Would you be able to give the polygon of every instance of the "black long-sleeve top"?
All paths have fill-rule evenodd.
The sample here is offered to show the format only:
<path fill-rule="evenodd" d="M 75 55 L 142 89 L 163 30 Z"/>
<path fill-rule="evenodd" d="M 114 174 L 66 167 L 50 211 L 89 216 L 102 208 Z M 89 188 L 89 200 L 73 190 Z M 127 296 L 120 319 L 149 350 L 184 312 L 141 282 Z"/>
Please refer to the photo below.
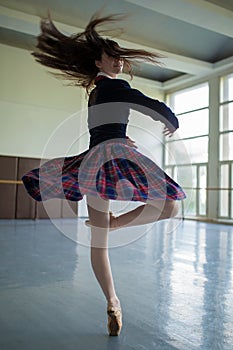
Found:
<path fill-rule="evenodd" d="M 149 116 L 156 121 L 160 121 L 166 125 L 171 131 L 175 131 L 179 126 L 178 120 L 173 112 L 163 103 L 157 100 L 150 98 L 142 93 L 138 90 L 132 88 L 127 81 L 120 79 L 111 79 L 104 76 L 99 76 L 95 82 L 96 86 L 91 92 L 88 103 L 88 125 L 90 133 L 90 148 L 101 142 L 114 138 L 126 138 L 126 129 L 129 117 L 130 109 L 136 110 L 144 114 Z"/>

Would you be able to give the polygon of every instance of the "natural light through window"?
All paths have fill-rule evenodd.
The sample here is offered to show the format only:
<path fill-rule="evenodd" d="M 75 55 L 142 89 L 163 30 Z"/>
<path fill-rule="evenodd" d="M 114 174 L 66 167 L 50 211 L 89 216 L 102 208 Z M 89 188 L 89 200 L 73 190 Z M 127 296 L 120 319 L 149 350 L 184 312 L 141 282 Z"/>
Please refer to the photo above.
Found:
<path fill-rule="evenodd" d="M 219 185 L 220 189 L 219 194 L 219 217 L 222 218 L 233 219 L 233 152 L 233 74 L 221 77 L 220 90 L 220 100 L 219 123 L 220 127 L 219 136 Z"/>
<path fill-rule="evenodd" d="M 207 180 L 208 146 L 209 138 L 209 89 L 208 82 L 191 88 L 176 92 L 168 96 L 168 103 L 179 119 L 179 128 L 177 132 L 171 140 L 166 140 L 165 147 L 165 167 L 169 172 L 184 188 L 188 198 L 184 203 L 186 216 L 206 216 L 207 207 L 206 205 L 207 191 Z"/>

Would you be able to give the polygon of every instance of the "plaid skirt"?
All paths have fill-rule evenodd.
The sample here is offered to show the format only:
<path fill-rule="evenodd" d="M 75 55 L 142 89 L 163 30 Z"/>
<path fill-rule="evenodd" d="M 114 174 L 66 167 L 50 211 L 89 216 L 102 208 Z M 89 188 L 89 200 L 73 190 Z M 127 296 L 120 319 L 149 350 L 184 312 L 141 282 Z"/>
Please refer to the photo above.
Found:
<path fill-rule="evenodd" d="M 84 195 L 99 196 L 104 199 L 134 201 L 142 201 L 159 199 L 164 200 L 180 200 L 186 197 L 181 187 L 151 160 L 136 149 L 116 140 L 111 140 L 102 143 L 78 155 L 69 157 L 52 159 L 43 164 L 40 168 L 34 169 L 25 174 L 22 179 L 25 186 L 29 194 L 37 201 L 44 201 L 53 198 L 62 198 L 73 201 L 78 201 L 82 199 Z"/>

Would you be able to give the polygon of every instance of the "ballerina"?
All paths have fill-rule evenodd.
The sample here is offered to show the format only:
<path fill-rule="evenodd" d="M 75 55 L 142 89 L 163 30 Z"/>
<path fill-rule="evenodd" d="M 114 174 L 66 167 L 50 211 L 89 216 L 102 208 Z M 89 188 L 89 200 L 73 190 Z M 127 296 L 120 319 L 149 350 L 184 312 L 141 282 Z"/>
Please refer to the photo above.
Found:
<path fill-rule="evenodd" d="M 179 126 L 176 116 L 164 103 L 148 97 L 138 90 L 132 88 L 127 81 L 118 78 L 119 73 L 128 72 L 132 77 L 132 65 L 137 59 L 158 63 L 159 55 L 139 49 L 131 49 L 120 47 L 116 41 L 102 37 L 96 28 L 104 24 L 118 21 L 122 17 L 118 15 L 112 15 L 101 17 L 94 15 L 83 32 L 69 36 L 62 34 L 55 26 L 51 18 L 46 19 L 41 21 L 41 33 L 38 38 L 37 51 L 32 53 L 38 62 L 43 65 L 60 71 L 62 78 L 71 79 L 75 85 L 86 89 L 89 97 L 88 102 L 88 124 L 90 135 L 89 149 L 78 155 L 64 158 L 60 169 L 61 159 L 53 159 L 44 164 L 40 169 L 34 169 L 25 174 L 22 179 L 28 192 L 35 200 L 40 201 L 57 197 L 79 202 L 86 194 L 89 219 L 85 222 L 91 229 L 91 261 L 93 270 L 107 301 L 108 329 L 109 335 L 114 336 L 119 335 L 122 327 L 122 312 L 120 302 L 115 289 L 108 253 L 108 235 L 109 231 L 131 226 L 142 225 L 173 217 L 178 213 L 178 200 L 185 199 L 185 194 L 180 186 L 150 159 L 138 151 L 134 141 L 126 135 L 129 113 L 130 109 L 135 109 L 164 124 L 164 132 L 165 136 L 171 136 Z M 109 211 L 109 200 L 141 201 L 142 205 L 126 213 L 116 217 Z M 123 187 L 118 191 L 117 183 L 125 179 Z"/>

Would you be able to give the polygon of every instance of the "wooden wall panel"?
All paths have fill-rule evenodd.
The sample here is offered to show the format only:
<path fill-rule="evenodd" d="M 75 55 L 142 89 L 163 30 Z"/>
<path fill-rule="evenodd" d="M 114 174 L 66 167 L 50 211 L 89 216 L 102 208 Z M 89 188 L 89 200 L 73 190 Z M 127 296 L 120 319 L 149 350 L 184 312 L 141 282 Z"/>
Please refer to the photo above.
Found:
<path fill-rule="evenodd" d="M 14 157 L 0 156 L 0 179 L 3 180 L 16 180 L 17 178 L 17 173 L 18 161 L 17 157 Z"/>
<path fill-rule="evenodd" d="M 15 218 L 16 206 L 16 185 L 6 184 L 0 184 L 0 219 L 13 219 Z"/>
<path fill-rule="evenodd" d="M 24 186 L 22 185 L 18 185 L 17 188 L 16 214 L 16 219 L 33 219 L 35 218 L 36 210 L 36 203 L 28 194 Z M 32 169 L 39 167 L 40 161 L 39 159 L 23 158 L 19 158 L 17 179 L 20 180 L 25 173 Z"/>
<path fill-rule="evenodd" d="M 62 200 L 60 199 L 54 198 L 56 199 L 51 199 L 47 201 L 43 202 L 37 202 L 36 214 L 36 218 L 40 219 L 53 218 L 61 218 L 61 214 Z"/>
<path fill-rule="evenodd" d="M 36 208 L 36 203 L 27 193 L 23 185 L 18 185 L 17 188 L 16 213 L 16 219 L 33 219 L 35 218 Z"/>
<path fill-rule="evenodd" d="M 77 202 L 73 202 L 59 199 L 54 199 L 43 202 L 37 202 L 30 197 L 22 183 L 21 179 L 24 174 L 30 170 L 39 167 L 40 163 L 40 159 L 36 159 L 21 157 L 14 157 L 0 156 L 0 219 L 29 219 L 68 218 L 76 218 L 78 205 Z"/>
<path fill-rule="evenodd" d="M 63 200 L 62 203 L 62 210 L 61 214 L 62 218 L 77 218 L 78 212 L 78 207 L 77 202 Z"/>
<path fill-rule="evenodd" d="M 2 181 L 10 182 L 8 183 L 0 183 L 0 218 L 11 219 L 15 218 L 16 204 L 16 187 L 17 171 L 18 161 L 16 157 L 12 157 L 0 156 L 0 180 Z"/>

